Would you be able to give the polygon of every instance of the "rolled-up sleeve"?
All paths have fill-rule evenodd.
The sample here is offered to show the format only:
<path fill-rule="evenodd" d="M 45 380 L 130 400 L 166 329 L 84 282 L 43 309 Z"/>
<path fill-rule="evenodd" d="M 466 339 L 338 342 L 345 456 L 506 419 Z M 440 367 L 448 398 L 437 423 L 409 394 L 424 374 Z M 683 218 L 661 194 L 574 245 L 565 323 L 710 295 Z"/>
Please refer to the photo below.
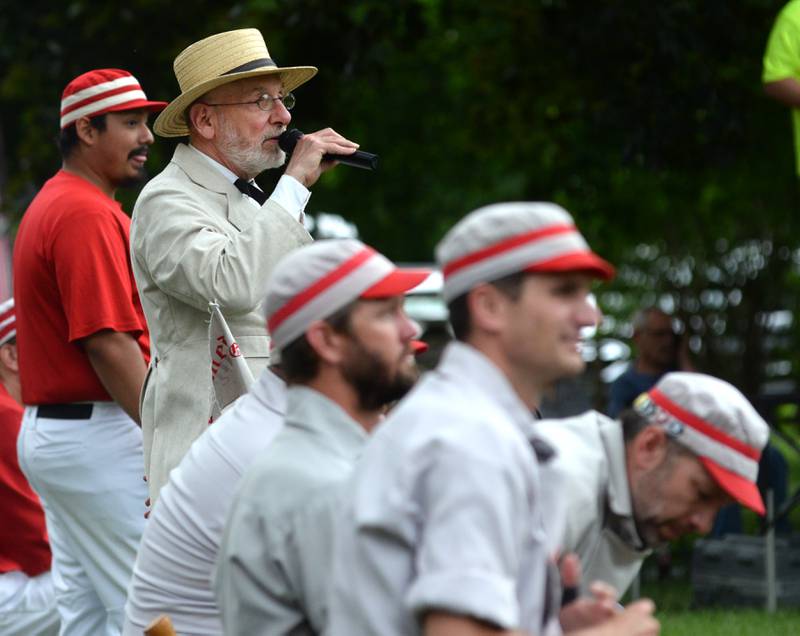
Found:
<path fill-rule="evenodd" d="M 777 81 L 792 77 L 800 80 L 800 12 L 795 8 L 787 7 L 781 13 L 777 19 L 769 37 L 763 61 L 762 82 L 767 83 Z"/>
<path fill-rule="evenodd" d="M 439 446 L 435 462 L 421 476 L 416 490 L 420 495 L 420 503 L 425 519 L 425 529 L 416 553 L 416 576 L 407 593 L 406 604 L 417 616 L 431 610 L 440 610 L 481 619 L 503 628 L 512 629 L 520 624 L 520 611 L 516 583 L 525 533 L 530 530 L 523 521 L 529 502 L 526 485 L 519 472 L 504 464 L 500 456 L 493 460 L 485 456 L 486 446 L 479 452 L 459 444 Z"/>

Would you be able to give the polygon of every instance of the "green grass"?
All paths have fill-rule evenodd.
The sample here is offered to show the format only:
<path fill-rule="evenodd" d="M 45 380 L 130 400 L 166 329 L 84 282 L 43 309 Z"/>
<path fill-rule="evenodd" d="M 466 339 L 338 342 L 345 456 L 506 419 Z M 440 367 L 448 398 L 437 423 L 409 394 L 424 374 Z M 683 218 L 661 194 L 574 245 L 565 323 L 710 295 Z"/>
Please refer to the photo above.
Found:
<path fill-rule="evenodd" d="M 771 615 L 761 610 L 745 609 L 716 609 L 714 610 L 670 611 L 659 612 L 658 616 L 662 626 L 661 634 L 665 636 L 794 636 L 800 633 L 800 610 L 781 610 Z"/>
<path fill-rule="evenodd" d="M 791 636 L 800 635 L 800 608 L 781 608 L 774 614 L 769 614 L 764 610 L 752 607 L 692 608 L 692 594 L 688 578 L 685 574 L 683 555 L 678 554 L 677 562 L 678 578 L 662 581 L 654 581 L 653 563 L 647 563 L 643 573 L 642 595 L 653 599 L 657 606 L 657 616 L 662 626 L 661 634 L 665 636 Z"/>

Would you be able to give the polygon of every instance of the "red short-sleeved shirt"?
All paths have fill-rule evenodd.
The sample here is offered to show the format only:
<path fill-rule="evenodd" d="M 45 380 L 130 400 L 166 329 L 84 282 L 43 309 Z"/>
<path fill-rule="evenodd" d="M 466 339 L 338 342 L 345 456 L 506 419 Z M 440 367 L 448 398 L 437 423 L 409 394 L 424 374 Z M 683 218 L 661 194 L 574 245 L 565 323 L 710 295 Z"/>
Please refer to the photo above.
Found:
<path fill-rule="evenodd" d="M 7 392 L 4 386 L 0 383 L 0 510 L 2 514 L 0 525 L 0 573 L 21 570 L 29 576 L 36 576 L 50 568 L 51 556 L 47 535 L 44 514 L 38 498 L 32 490 L 20 469 L 17 459 L 17 439 L 21 424 L 22 409 Z"/>
<path fill-rule="evenodd" d="M 23 216 L 14 246 L 13 262 L 17 336 L 23 403 L 28 404 L 66 403 L 80 401 L 106 401 L 111 399 L 93 369 L 80 343 L 81 339 L 105 329 L 129 333 L 138 340 L 145 361 L 149 361 L 149 337 L 130 262 L 129 247 L 130 218 L 123 213 L 119 204 L 85 179 L 61 170 L 43 186 Z"/>

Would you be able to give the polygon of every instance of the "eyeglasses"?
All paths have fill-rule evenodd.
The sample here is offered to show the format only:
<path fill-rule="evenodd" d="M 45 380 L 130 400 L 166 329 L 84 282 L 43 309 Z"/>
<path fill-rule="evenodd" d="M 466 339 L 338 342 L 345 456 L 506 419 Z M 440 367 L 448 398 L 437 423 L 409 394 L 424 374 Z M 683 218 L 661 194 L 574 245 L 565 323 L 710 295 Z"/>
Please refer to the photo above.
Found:
<path fill-rule="evenodd" d="M 281 101 L 287 110 L 292 110 L 296 102 L 293 93 L 289 92 L 282 96 L 271 96 L 267 94 L 263 94 L 255 100 L 246 102 L 226 103 L 219 103 L 215 104 L 202 102 L 204 105 L 217 107 L 218 106 L 247 105 L 252 104 L 256 104 L 261 111 L 268 112 L 272 110 L 276 101 Z"/>

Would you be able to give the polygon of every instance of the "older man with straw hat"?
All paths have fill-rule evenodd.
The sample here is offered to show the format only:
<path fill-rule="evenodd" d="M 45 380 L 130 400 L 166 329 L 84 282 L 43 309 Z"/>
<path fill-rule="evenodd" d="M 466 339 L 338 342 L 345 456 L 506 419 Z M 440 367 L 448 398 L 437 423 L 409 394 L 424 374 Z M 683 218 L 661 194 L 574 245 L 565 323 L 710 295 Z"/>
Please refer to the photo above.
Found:
<path fill-rule="evenodd" d="M 270 55 L 259 30 L 243 29 L 213 35 L 187 47 L 175 58 L 174 69 L 182 93 L 159 115 L 153 130 L 164 137 L 188 137 L 188 143 L 179 144 L 169 165 L 143 189 L 134 211 L 131 240 L 133 267 L 152 338 L 153 359 L 142 395 L 142 421 L 145 444 L 145 466 L 153 499 L 190 446 L 203 430 L 209 417 L 211 388 L 207 326 L 209 301 L 217 301 L 256 377 L 269 362 L 269 338 L 265 335 L 260 304 L 267 278 L 278 258 L 311 240 L 302 223 L 310 186 L 335 163 L 323 159 L 325 154 L 351 154 L 358 146 L 329 128 L 305 136 L 299 141 L 283 174 L 271 196 L 260 190 L 253 180 L 261 171 L 281 166 L 287 159 L 276 140 L 292 119 L 289 111 L 296 102 L 291 91 L 312 78 L 318 69 L 308 66 L 280 67 Z"/>

